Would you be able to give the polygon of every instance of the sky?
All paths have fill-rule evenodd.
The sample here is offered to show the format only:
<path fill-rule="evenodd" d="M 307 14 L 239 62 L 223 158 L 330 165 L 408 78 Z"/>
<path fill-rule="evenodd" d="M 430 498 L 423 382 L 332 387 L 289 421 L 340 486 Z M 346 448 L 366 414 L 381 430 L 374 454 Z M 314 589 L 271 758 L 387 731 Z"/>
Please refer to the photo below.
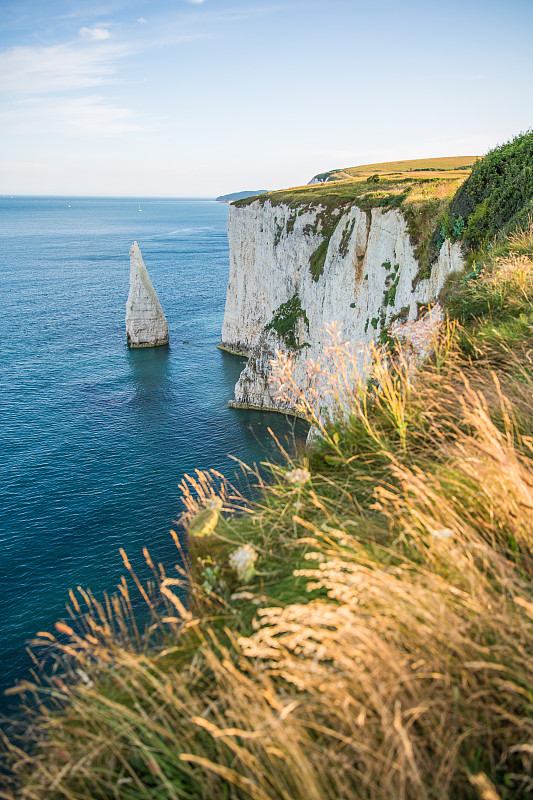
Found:
<path fill-rule="evenodd" d="M 277 0 L 0 0 L 0 194 L 192 197 L 209 197 L 240 190 L 274 189 L 307 183 L 314 174 L 331 169 L 389 160 L 456 155 L 480 155 L 533 125 L 533 0 Z"/>

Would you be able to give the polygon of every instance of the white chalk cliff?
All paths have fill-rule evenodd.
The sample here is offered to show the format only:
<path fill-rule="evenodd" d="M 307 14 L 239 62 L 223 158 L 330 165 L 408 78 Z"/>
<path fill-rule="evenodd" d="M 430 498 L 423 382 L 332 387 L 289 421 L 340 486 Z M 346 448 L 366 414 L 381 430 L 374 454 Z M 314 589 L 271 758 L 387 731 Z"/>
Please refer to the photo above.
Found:
<path fill-rule="evenodd" d="M 137 242 L 134 242 L 130 249 L 130 285 L 126 308 L 126 329 L 128 345 L 135 348 L 156 346 L 168 344 L 169 336 L 167 321 L 155 290 L 149 276 L 139 248 Z"/>
<path fill-rule="evenodd" d="M 397 317 L 410 321 L 417 317 L 418 306 L 435 300 L 448 274 L 463 267 L 460 244 L 445 241 L 428 279 L 418 280 L 419 268 L 402 211 L 375 208 L 367 212 L 354 205 L 347 210 L 338 212 L 336 225 L 328 245 L 322 274 L 311 273 L 312 256 L 323 240 L 320 208 L 293 208 L 259 200 L 244 206 L 230 206 L 228 221 L 230 252 L 230 273 L 220 348 L 249 357 L 235 389 L 234 405 L 284 411 L 269 380 L 275 349 L 287 350 L 286 343 L 272 330 L 265 330 L 279 308 L 296 294 L 310 324 L 299 318 L 296 333 L 300 344 L 310 343 L 295 352 L 295 374 L 301 386 L 305 385 L 305 361 L 309 358 L 317 359 L 322 347 L 325 324 L 337 321 L 342 324 L 343 336 L 351 342 L 369 344 Z"/>

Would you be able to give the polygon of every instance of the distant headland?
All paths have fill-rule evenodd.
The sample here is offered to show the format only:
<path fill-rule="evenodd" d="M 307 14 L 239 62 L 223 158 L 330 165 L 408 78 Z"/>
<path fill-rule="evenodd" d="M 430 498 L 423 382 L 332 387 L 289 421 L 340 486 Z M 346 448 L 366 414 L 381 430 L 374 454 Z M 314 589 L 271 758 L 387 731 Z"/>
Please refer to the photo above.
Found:
<path fill-rule="evenodd" d="M 254 190 L 237 192 L 224 195 L 217 197 L 216 200 L 218 202 L 223 202 L 230 203 L 230 202 L 244 199 L 258 195 L 264 194 L 269 191 L 266 188 L 261 190 Z"/>

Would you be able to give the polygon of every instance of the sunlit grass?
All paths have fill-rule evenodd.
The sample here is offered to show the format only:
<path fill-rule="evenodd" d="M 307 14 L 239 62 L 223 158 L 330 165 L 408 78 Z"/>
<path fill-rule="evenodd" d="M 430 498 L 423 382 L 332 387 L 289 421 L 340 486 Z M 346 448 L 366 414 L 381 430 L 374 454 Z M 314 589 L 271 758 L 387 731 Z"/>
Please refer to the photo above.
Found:
<path fill-rule="evenodd" d="M 459 156 L 457 157 L 448 157 L 381 162 L 334 170 L 324 173 L 320 176 L 323 180 L 327 178 L 336 180 L 353 179 L 365 179 L 371 175 L 388 176 L 407 176 L 411 173 L 416 172 L 422 177 L 434 176 L 435 172 L 442 173 L 441 177 L 457 178 L 457 170 L 465 170 L 465 174 L 469 174 L 470 168 L 478 158 L 474 156 Z"/>
<path fill-rule="evenodd" d="M 485 312 L 439 327 L 425 326 L 424 364 L 399 342 L 393 353 L 384 349 L 362 350 L 346 343 L 336 326 L 322 359 L 309 365 L 306 387 L 294 382 L 291 357 L 277 356 L 277 388 L 316 428 L 312 448 L 281 466 L 271 466 L 269 481 L 242 464 L 243 473 L 258 486 L 258 499 L 251 504 L 217 472 L 196 472 L 181 483 L 184 508 L 179 523 L 191 532 L 188 552 L 177 551 L 180 569 L 165 570 L 144 554 L 154 576 L 148 587 L 140 584 L 123 553 L 128 577 L 115 597 L 98 601 L 86 592 L 71 593 L 69 621 L 38 637 L 37 658 L 48 660 L 48 672 L 18 688 L 26 697 L 28 712 L 4 741 L 12 782 L 0 797 L 33 800 L 171 799 L 335 800 L 524 800 L 532 793 L 533 713 L 533 417 L 533 371 L 528 341 L 533 341 L 533 317 L 527 313 L 533 293 L 533 263 L 523 254 L 495 259 L 490 269 L 459 283 L 463 304 L 484 303 Z M 255 552 L 251 572 L 239 573 L 235 553 L 244 546 Z M 506 326 L 520 319 L 524 336 L 509 339 Z M 147 610 L 134 615 L 133 587 Z M 203 511 L 214 512 L 215 524 L 204 527 Z"/>

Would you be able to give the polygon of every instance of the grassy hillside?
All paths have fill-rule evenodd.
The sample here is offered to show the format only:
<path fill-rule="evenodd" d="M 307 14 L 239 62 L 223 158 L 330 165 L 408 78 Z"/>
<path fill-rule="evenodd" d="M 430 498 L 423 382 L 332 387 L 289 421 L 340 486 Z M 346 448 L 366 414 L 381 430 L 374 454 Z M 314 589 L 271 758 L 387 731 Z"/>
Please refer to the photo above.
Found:
<path fill-rule="evenodd" d="M 372 351 L 372 379 L 365 386 L 357 376 L 354 352 L 334 326 L 322 361 L 311 367 L 312 391 L 305 397 L 294 383 L 290 358 L 276 364 L 280 388 L 320 432 L 311 449 L 271 469 L 268 483 L 243 465 L 245 475 L 258 485 L 258 500 L 250 504 L 218 473 L 198 473 L 184 480 L 182 525 L 188 530 L 190 548 L 184 574 L 153 565 L 154 580 L 142 587 L 123 556 L 128 576 L 116 598 L 100 603 L 84 591 L 70 595 L 71 620 L 38 637 L 38 647 L 52 648 L 54 668 L 38 683 L 21 685 L 28 699 L 27 719 L 14 725 L 4 743 L 10 776 L 0 798 L 91 800 L 219 800 L 527 800 L 533 790 L 533 418 L 533 225 L 525 225 L 478 254 L 469 272 L 452 279 L 447 289 L 446 321 L 439 329 L 419 323 L 410 342 L 398 339 L 391 352 Z M 411 365 L 420 339 L 431 355 L 416 371 Z M 326 393 L 338 411 L 325 421 L 321 410 Z M 137 596 L 144 599 L 146 612 L 132 616 Z"/>
<path fill-rule="evenodd" d="M 474 156 L 460 156 L 456 157 L 446 157 L 385 162 L 340 169 L 318 174 L 316 178 L 323 181 L 330 181 L 343 180 L 349 178 L 363 180 L 375 174 L 382 176 L 405 176 L 413 172 L 422 172 L 426 177 L 428 173 L 436 171 L 446 173 L 446 177 L 454 178 L 454 172 L 458 170 L 465 170 L 469 172 L 478 157 Z"/>
<path fill-rule="evenodd" d="M 274 205 L 285 204 L 296 207 L 325 205 L 339 207 L 351 202 L 361 202 L 364 207 L 401 204 L 408 198 L 413 201 L 421 200 L 451 198 L 469 174 L 477 157 L 452 157 L 446 158 L 400 161 L 367 165 L 323 173 L 322 177 L 328 176 L 335 179 L 322 183 L 275 191 L 242 199 L 234 204 L 241 208 L 259 199 L 262 203 L 268 199 Z"/>

